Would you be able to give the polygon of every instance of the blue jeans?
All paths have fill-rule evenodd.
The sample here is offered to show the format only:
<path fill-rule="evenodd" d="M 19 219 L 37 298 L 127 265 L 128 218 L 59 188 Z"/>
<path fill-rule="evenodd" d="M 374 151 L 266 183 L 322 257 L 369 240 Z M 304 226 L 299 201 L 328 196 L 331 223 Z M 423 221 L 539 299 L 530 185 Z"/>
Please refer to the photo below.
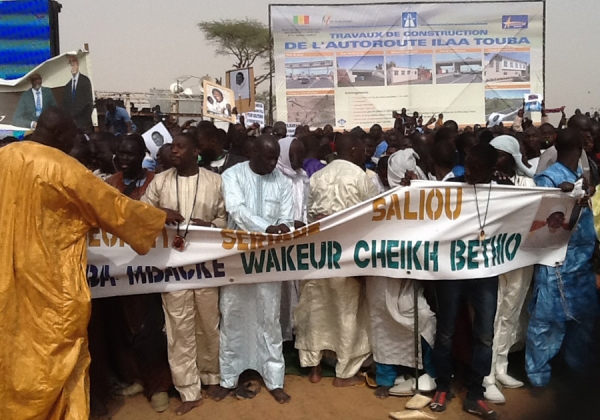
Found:
<path fill-rule="evenodd" d="M 498 285 L 498 277 L 480 279 L 435 281 L 435 286 L 438 305 L 436 337 L 433 356 L 437 376 L 436 381 L 438 391 L 450 392 L 451 379 L 453 374 L 452 357 L 452 346 L 456 319 L 463 296 L 467 298 L 474 311 L 474 318 L 472 331 L 473 337 L 473 350 L 471 363 L 467 378 L 467 399 L 474 400 L 483 399 L 484 390 L 483 379 L 490 374 L 492 358 L 492 347 L 494 335 L 494 323 L 497 307 Z"/>

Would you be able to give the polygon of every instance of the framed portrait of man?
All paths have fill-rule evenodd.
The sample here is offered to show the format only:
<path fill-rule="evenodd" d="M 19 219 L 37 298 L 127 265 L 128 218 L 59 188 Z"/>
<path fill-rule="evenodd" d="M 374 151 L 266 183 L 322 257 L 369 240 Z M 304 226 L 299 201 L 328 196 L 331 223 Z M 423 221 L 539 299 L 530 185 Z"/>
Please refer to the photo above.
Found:
<path fill-rule="evenodd" d="M 255 96 L 254 73 L 253 68 L 243 68 L 241 69 L 237 69 L 231 70 L 226 73 L 226 86 L 233 91 L 235 102 L 235 106 L 239 113 L 250 112 L 254 110 L 255 106 Z"/>
<path fill-rule="evenodd" d="M 203 85 L 204 98 L 203 107 L 203 112 L 204 116 L 227 122 L 235 123 L 236 119 L 232 109 L 235 107 L 234 94 L 232 90 L 219 85 L 210 81 L 204 80 Z"/>

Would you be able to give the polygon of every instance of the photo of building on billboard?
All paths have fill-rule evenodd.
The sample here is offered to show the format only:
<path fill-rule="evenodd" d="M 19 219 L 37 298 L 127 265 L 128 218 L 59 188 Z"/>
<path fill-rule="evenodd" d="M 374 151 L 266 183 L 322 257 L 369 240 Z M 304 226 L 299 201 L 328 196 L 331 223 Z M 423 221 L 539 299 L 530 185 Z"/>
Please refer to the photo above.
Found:
<path fill-rule="evenodd" d="M 338 87 L 369 86 L 385 86 L 384 56 L 366 56 L 356 55 L 358 56 L 337 57 L 337 83 Z"/>
<path fill-rule="evenodd" d="M 530 82 L 530 56 L 529 52 L 503 52 L 501 53 L 493 53 L 485 54 L 485 60 L 484 77 L 487 82 L 501 83 Z"/>
<path fill-rule="evenodd" d="M 305 57 L 285 58 L 286 89 L 312 89 L 325 88 L 330 89 L 334 87 L 333 75 L 334 69 L 334 65 L 333 56 L 322 56 L 318 57 Z"/>
<path fill-rule="evenodd" d="M 486 121 L 490 121 L 490 117 L 492 117 L 494 125 L 496 125 L 501 122 L 506 122 L 513 121 L 518 111 L 523 105 L 523 101 L 524 95 L 531 92 L 527 89 L 513 89 L 501 90 L 497 89 L 493 90 L 489 89 L 485 91 L 485 105 Z"/>
<path fill-rule="evenodd" d="M 433 59 L 431 54 L 420 54 L 416 55 L 390 55 L 386 56 L 386 69 L 387 85 L 405 85 L 432 84 L 432 67 Z"/>
<path fill-rule="evenodd" d="M 320 95 L 306 96 L 295 95 L 287 97 L 287 111 L 288 121 L 298 121 L 306 125 L 313 127 L 321 127 L 327 124 L 335 125 L 335 103 L 333 94 Z"/>
<path fill-rule="evenodd" d="M 480 53 L 447 53 L 445 54 L 438 54 L 435 56 L 436 66 L 436 72 L 435 84 L 459 84 L 482 83 L 482 59 Z"/>

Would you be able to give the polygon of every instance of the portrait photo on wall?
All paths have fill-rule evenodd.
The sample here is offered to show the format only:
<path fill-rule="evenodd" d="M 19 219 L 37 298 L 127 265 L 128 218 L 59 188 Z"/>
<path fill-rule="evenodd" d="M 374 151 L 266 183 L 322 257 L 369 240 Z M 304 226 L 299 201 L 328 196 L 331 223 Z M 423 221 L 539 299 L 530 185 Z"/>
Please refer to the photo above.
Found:
<path fill-rule="evenodd" d="M 232 69 L 226 73 L 226 86 L 233 91 L 234 96 L 235 106 L 239 113 L 250 112 L 254 110 L 255 106 L 255 95 L 254 72 L 253 68 Z"/>
<path fill-rule="evenodd" d="M 203 113 L 205 117 L 212 118 L 227 122 L 235 123 L 235 116 L 232 111 L 235 106 L 233 91 L 217 84 L 204 80 L 203 83 L 204 101 L 203 106 Z"/>

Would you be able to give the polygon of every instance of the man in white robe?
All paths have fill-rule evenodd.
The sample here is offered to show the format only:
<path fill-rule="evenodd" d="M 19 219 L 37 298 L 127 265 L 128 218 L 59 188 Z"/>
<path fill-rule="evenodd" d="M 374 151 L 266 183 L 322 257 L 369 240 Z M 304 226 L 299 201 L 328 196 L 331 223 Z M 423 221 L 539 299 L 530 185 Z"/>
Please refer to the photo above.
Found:
<path fill-rule="evenodd" d="M 294 314 L 294 321 L 296 328 L 296 347 L 299 351 L 300 360 L 302 367 L 311 367 L 310 381 L 316 384 L 321 378 L 320 364 L 324 351 L 329 350 L 335 352 L 337 357 L 335 386 L 350 386 L 363 383 L 364 379 L 357 376 L 358 371 L 371 352 L 368 332 L 369 318 L 363 283 L 358 278 L 342 277 L 328 279 L 304 281 L 301 285 L 299 303 Z M 337 141 L 338 158 L 327 166 L 313 175 L 310 181 L 310 189 L 308 203 L 308 220 L 311 222 L 343 210 L 378 195 L 377 190 L 360 165 L 364 164 L 365 147 L 358 137 L 348 133 Z"/>
<path fill-rule="evenodd" d="M 226 391 L 220 388 L 219 363 L 219 323 L 220 315 L 218 306 L 219 294 L 218 288 L 204 288 L 163 293 L 162 296 L 168 342 L 168 356 L 174 385 L 180 394 L 183 404 L 175 410 L 178 415 L 182 415 L 202 404 L 201 384 L 209 385 L 209 396 L 217 401 L 222 399 L 227 395 Z M 188 134 L 182 134 L 175 137 L 172 144 L 172 159 L 175 167 L 156 175 L 149 185 L 141 201 L 151 204 L 156 207 L 170 209 L 179 213 L 178 235 L 185 240 L 189 225 L 224 228 L 226 223 L 226 214 L 221 188 L 221 177 L 203 168 L 198 168 L 197 160 L 200 147 L 196 138 Z"/>
<path fill-rule="evenodd" d="M 504 388 L 515 388 L 522 387 L 524 383 L 508 375 L 508 355 L 512 346 L 518 342 L 518 332 L 521 328 L 522 318 L 521 314 L 530 286 L 533 275 L 533 266 L 521 268 L 499 275 L 499 282 L 497 308 L 494 330 L 493 350 L 491 372 L 484 380 L 485 391 L 484 395 L 485 399 L 496 404 L 505 404 L 505 398 L 496 383 L 500 384 Z M 535 183 L 531 177 L 534 169 L 525 167 L 522 161 L 519 142 L 513 136 L 503 135 L 493 139 L 490 143 L 497 151 L 496 169 L 502 176 L 506 176 L 510 182 L 516 186 L 527 187 L 535 187 Z M 521 247 L 526 247 L 527 241 Z M 540 247 L 545 248 L 546 244 Z"/>
<path fill-rule="evenodd" d="M 373 356 L 376 363 L 376 382 L 378 387 L 374 394 L 379 398 L 385 398 L 389 395 L 403 396 L 412 395 L 416 379 L 403 380 L 403 371 L 413 376 L 414 367 L 425 368 L 426 373 L 418 379 L 420 391 L 432 391 L 435 387 L 432 353 L 435 333 L 436 319 L 424 296 L 424 287 L 419 283 L 417 287 L 420 343 L 419 360 L 415 360 L 414 341 L 414 280 L 367 276 L 367 295 L 370 315 Z M 428 179 L 416 163 L 420 156 L 411 148 L 395 152 L 388 160 L 388 178 L 391 188 L 410 183 L 402 181 L 416 178 L 423 180 Z"/>
<path fill-rule="evenodd" d="M 280 149 L 280 155 L 276 168 L 292 181 L 292 190 L 294 217 L 294 228 L 298 229 L 307 224 L 307 206 L 309 179 L 306 173 L 302 167 L 303 162 L 306 157 L 306 150 L 302 140 L 291 137 L 287 137 L 279 140 Z M 287 281 L 282 283 L 281 306 L 281 315 L 280 319 L 282 331 L 283 341 L 292 341 L 294 333 L 293 316 L 293 312 L 298 304 L 300 283 L 299 281 Z"/>
<path fill-rule="evenodd" d="M 220 349 L 221 383 L 222 387 L 232 389 L 237 386 L 240 374 L 246 370 L 251 369 L 261 374 L 267 388 L 278 402 L 285 403 L 291 399 L 283 390 L 285 370 L 282 336 L 280 320 L 281 283 L 276 282 L 269 283 L 229 285 L 221 288 L 220 308 L 222 316 Z M 275 168 L 281 151 L 276 138 L 270 135 L 261 135 L 254 142 L 250 161 L 237 164 L 223 173 L 223 194 L 229 215 L 228 228 L 233 229 L 274 234 L 288 233 L 293 224 L 292 182 Z"/>

